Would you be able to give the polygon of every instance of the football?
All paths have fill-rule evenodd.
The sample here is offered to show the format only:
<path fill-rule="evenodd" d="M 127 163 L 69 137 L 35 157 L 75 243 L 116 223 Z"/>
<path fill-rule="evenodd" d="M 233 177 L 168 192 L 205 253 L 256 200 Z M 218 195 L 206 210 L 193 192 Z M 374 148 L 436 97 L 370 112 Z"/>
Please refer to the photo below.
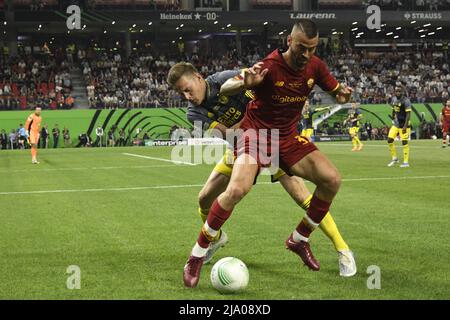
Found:
<path fill-rule="evenodd" d="M 222 293 L 232 293 L 243 290 L 247 287 L 249 279 L 249 275 L 248 270 L 245 264 L 239 259 L 232 257 L 223 258 L 216 262 L 211 271 L 211 276 L 210 276 L 213 287 Z"/>

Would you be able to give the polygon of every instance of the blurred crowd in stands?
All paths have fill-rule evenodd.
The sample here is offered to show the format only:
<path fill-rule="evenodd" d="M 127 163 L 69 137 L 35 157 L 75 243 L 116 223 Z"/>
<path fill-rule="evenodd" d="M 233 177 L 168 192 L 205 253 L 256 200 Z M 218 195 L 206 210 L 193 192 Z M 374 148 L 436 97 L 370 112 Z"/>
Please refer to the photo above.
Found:
<path fill-rule="evenodd" d="M 76 102 L 77 97 L 72 95 L 73 84 L 72 79 L 73 74 L 81 72 L 84 83 L 83 94 L 87 100 L 90 108 L 149 108 L 186 106 L 186 102 L 175 92 L 169 88 L 166 82 L 166 75 L 171 66 L 181 60 L 192 62 L 204 76 L 223 70 L 241 68 L 252 65 L 264 57 L 273 48 L 262 51 L 257 43 L 251 42 L 245 43 L 239 55 L 234 44 L 232 40 L 223 52 L 212 55 L 206 55 L 195 45 L 189 53 L 184 52 L 184 47 L 180 46 L 180 51 L 160 52 L 144 49 L 134 52 L 128 57 L 119 51 L 75 48 L 74 45 L 50 51 L 46 44 L 39 54 L 22 51 L 18 57 L 10 58 L 5 55 L 0 55 L 0 110 L 33 109 L 37 106 L 47 109 L 71 109 Z M 328 64 L 330 69 L 339 79 L 355 89 L 355 100 L 364 104 L 389 103 L 393 94 L 394 87 L 400 83 L 404 86 L 412 103 L 439 102 L 449 96 L 450 88 L 450 73 L 447 42 L 438 48 L 426 43 L 419 44 L 414 50 L 400 51 L 395 49 L 381 52 L 352 49 L 346 41 L 336 47 L 333 41 L 321 41 L 317 49 L 317 55 L 323 58 Z M 312 98 L 312 104 L 320 104 L 323 97 L 318 94 Z"/>

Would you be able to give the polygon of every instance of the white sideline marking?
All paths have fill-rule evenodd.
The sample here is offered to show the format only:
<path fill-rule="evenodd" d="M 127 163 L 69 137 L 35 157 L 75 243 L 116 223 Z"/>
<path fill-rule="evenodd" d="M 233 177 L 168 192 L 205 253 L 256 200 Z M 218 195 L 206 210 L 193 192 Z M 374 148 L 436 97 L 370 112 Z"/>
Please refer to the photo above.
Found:
<path fill-rule="evenodd" d="M 65 168 L 49 168 L 33 170 L 28 169 L 18 170 L 4 170 L 0 171 L 0 174 L 9 173 L 21 173 L 19 172 L 33 173 L 53 171 L 68 171 L 87 170 L 85 171 L 94 170 L 101 170 L 124 169 L 131 169 L 154 168 L 161 168 L 168 167 L 183 166 L 181 165 L 182 164 L 178 165 L 172 164 L 174 165 L 158 165 L 136 166 L 122 166 L 100 167 L 79 167 L 69 168 L 71 167 Z"/>
<path fill-rule="evenodd" d="M 131 156 L 148 159 L 153 160 L 168 162 L 173 163 L 179 164 L 183 164 L 195 166 L 196 164 L 188 162 L 178 161 L 168 159 L 153 157 L 146 156 L 135 154 L 125 153 L 121 153 L 124 155 Z"/>
<path fill-rule="evenodd" d="M 73 189 L 51 190 L 29 191 L 7 192 L 0 192 L 0 195 L 12 195 L 35 194 L 62 193 L 89 192 L 119 191 L 143 190 L 160 189 L 188 188 L 201 187 L 205 184 L 190 184 L 186 185 L 168 185 L 154 186 L 132 187 L 101 188 L 85 189 Z M 343 182 L 366 181 L 396 180 L 429 179 L 433 179 L 450 178 L 450 176 L 417 176 L 413 177 L 391 177 L 369 178 L 359 178 L 343 179 Z M 256 185 L 274 185 L 278 183 L 266 182 L 261 182 Z"/>
<path fill-rule="evenodd" d="M 319 142 L 315 142 L 316 144 L 323 145 L 344 147 L 351 147 L 351 141 L 348 141 L 350 142 L 346 144 L 342 143 L 337 143 Z M 411 144 L 411 141 L 409 141 L 410 143 L 410 147 L 416 149 L 440 149 L 441 147 L 441 145 L 431 146 L 423 146 Z M 380 145 L 364 144 L 364 148 L 367 147 L 382 148 L 386 148 L 387 150 L 388 146 L 387 143 L 384 145 Z M 399 142 L 401 141 L 397 141 L 395 142 Z"/>

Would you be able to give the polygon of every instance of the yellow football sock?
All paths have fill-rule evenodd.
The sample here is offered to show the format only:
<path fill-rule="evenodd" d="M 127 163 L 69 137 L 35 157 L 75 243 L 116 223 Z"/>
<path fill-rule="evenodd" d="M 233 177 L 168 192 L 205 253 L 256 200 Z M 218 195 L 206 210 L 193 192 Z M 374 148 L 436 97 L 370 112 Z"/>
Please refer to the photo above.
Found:
<path fill-rule="evenodd" d="M 328 238 L 332 241 L 336 251 L 347 250 L 349 250 L 349 247 L 342 237 L 336 225 L 334 220 L 331 215 L 329 211 L 325 216 L 321 222 L 319 226 Z"/>
<path fill-rule="evenodd" d="M 198 210 L 198 212 L 202 220 L 203 224 L 206 222 L 209 211 L 209 209 L 203 209 L 199 207 Z M 219 239 L 221 235 L 221 230 L 219 230 L 216 236 L 215 236 L 213 241 L 215 241 Z"/>
<path fill-rule="evenodd" d="M 357 146 L 357 142 L 355 136 L 354 138 L 353 136 L 352 141 L 353 148 L 356 148 Z"/>
<path fill-rule="evenodd" d="M 397 154 L 396 149 L 394 143 L 388 143 L 389 148 L 392 158 L 392 159 L 396 159 L 397 158 Z"/>
<path fill-rule="evenodd" d="M 404 163 L 409 163 L 409 154 L 410 150 L 409 143 L 405 145 L 403 145 L 403 157 L 404 155 L 403 159 Z"/>
<path fill-rule="evenodd" d="M 198 214 L 199 214 L 201 218 L 203 223 L 205 223 L 206 222 L 209 211 L 209 207 L 208 209 L 203 209 L 199 207 L 198 210 Z"/>
<path fill-rule="evenodd" d="M 359 136 L 355 136 L 355 140 L 357 145 L 361 145 L 362 144 L 359 138 L 357 137 Z"/>
<path fill-rule="evenodd" d="M 321 222 L 319 226 L 320 228 L 325 234 L 333 243 L 334 246 L 337 251 L 344 250 L 349 250 L 349 247 L 343 239 L 329 211 Z M 312 194 L 300 205 L 306 212 L 309 207 L 312 198 Z"/>

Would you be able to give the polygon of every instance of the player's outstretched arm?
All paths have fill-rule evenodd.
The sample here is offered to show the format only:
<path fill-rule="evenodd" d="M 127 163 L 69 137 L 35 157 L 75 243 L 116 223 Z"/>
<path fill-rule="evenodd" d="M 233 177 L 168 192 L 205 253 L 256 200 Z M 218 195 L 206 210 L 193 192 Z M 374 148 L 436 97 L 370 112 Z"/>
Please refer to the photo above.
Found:
<path fill-rule="evenodd" d="M 241 74 L 228 80 L 221 86 L 220 90 L 220 94 L 230 96 L 238 94 L 246 89 L 250 89 L 254 88 L 259 85 L 263 81 L 265 76 L 268 72 L 268 69 L 262 69 L 263 64 L 260 61 L 250 68 L 244 69 Z"/>

